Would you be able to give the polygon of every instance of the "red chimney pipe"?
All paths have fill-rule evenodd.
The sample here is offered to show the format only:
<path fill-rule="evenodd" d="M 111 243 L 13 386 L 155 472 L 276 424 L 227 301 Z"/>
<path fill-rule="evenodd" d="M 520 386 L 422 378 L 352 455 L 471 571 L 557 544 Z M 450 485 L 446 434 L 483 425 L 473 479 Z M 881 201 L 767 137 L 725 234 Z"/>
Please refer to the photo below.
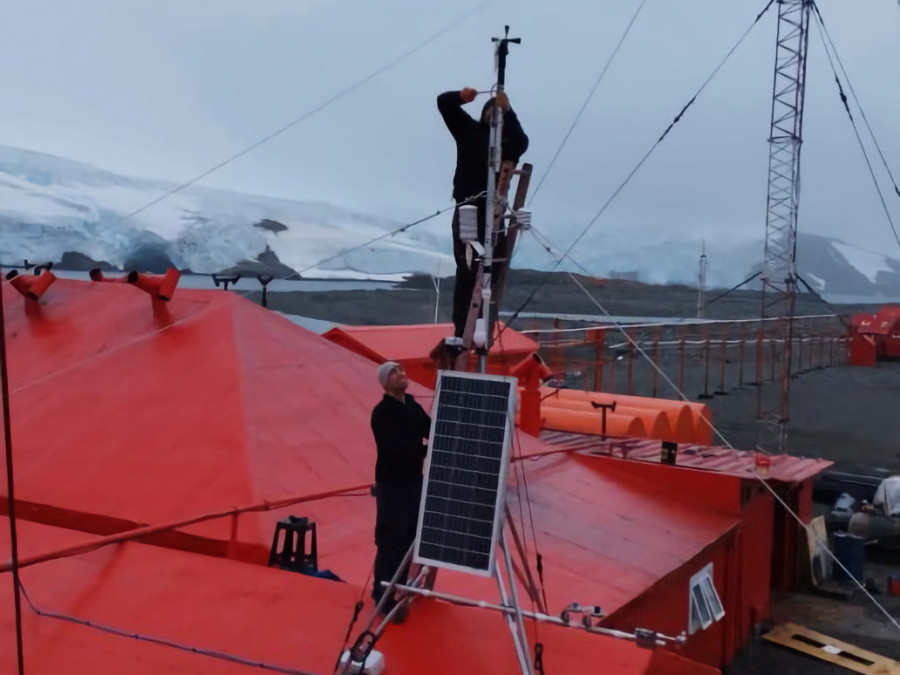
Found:
<path fill-rule="evenodd" d="M 19 275 L 16 270 L 12 270 L 5 277 L 17 291 L 27 298 L 35 301 L 39 299 L 57 278 L 48 270 L 42 271 L 42 273 L 36 276 L 30 275 Z"/>
<path fill-rule="evenodd" d="M 510 374 L 518 378 L 522 389 L 520 393 L 520 408 L 519 425 L 522 430 L 534 436 L 539 436 L 541 425 L 541 397 L 540 386 L 542 381 L 552 376 L 552 372 L 537 352 L 534 352 L 512 368 Z"/>
<path fill-rule="evenodd" d="M 170 267 L 164 275 L 147 275 L 134 271 L 130 272 L 127 276 L 127 282 L 134 285 L 148 293 L 155 299 L 165 301 L 169 301 L 174 294 L 176 288 L 180 277 L 180 273 L 175 267 Z"/>

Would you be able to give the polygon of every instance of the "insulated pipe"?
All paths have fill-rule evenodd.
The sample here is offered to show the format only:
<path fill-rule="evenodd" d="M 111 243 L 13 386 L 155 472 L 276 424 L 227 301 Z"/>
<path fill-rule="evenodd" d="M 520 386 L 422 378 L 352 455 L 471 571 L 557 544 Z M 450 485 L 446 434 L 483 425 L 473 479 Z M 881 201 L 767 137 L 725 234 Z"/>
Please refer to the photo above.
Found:
<path fill-rule="evenodd" d="M 543 407 L 541 411 L 542 423 L 542 428 L 553 430 L 596 435 L 603 435 L 603 425 L 601 416 L 594 412 L 584 412 L 562 408 Z M 606 419 L 606 436 L 647 438 L 647 434 L 643 422 L 637 417 L 612 413 L 608 413 Z"/>
<path fill-rule="evenodd" d="M 640 419 L 647 433 L 647 438 L 679 442 L 693 442 L 694 430 L 689 409 L 685 405 L 683 412 L 687 423 L 687 427 L 682 426 L 680 437 L 676 437 L 676 433 L 673 427 L 670 415 L 677 418 L 673 411 L 638 407 L 617 404 L 615 413 Z M 561 400 L 550 397 L 542 403 L 546 407 L 572 410 L 592 414 L 600 417 L 600 413 L 591 407 L 591 401 Z"/>
<path fill-rule="evenodd" d="M 711 444 L 713 436 L 711 425 L 711 411 L 707 405 L 696 402 L 614 394 L 571 389 L 556 389 L 544 386 L 541 390 L 545 406 L 554 398 L 561 400 L 582 400 L 608 404 L 614 401 L 619 405 L 636 408 L 644 408 L 673 411 L 679 416 L 683 415 L 682 411 L 685 406 L 690 410 L 691 421 L 694 431 L 693 442 L 700 444 Z M 674 420 L 670 415 L 670 424 L 673 429 L 685 428 L 684 423 L 678 416 Z"/>

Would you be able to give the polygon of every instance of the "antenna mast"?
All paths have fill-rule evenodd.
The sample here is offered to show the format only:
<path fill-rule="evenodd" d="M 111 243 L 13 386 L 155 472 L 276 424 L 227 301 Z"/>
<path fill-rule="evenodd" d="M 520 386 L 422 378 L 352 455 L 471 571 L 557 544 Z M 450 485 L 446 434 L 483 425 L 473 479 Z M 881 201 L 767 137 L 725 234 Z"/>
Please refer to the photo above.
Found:
<path fill-rule="evenodd" d="M 778 0 L 779 7 L 771 119 L 766 234 L 762 275 L 761 319 L 780 317 L 784 326 L 784 337 L 781 359 L 780 401 L 774 410 L 763 410 L 762 384 L 758 388 L 757 413 L 762 422 L 759 445 L 764 449 L 785 449 L 790 411 L 790 393 L 793 326 L 797 286 L 796 261 L 796 246 L 800 181 L 800 158 L 806 78 L 809 21 L 812 0 Z"/>
<path fill-rule="evenodd" d="M 702 318 L 704 309 L 708 261 L 705 249 L 705 240 L 702 245 L 702 252 L 699 261 L 698 286 L 697 318 Z"/>

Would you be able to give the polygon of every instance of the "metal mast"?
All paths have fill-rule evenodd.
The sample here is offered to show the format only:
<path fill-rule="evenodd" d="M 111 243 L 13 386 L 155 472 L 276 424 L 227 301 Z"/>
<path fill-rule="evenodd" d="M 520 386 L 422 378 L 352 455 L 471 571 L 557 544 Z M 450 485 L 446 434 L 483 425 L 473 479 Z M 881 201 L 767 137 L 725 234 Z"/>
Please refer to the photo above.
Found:
<path fill-rule="evenodd" d="M 702 247 L 702 252 L 699 260 L 698 281 L 698 291 L 697 314 L 697 318 L 702 318 L 703 314 L 705 301 L 706 283 L 708 264 L 708 258 L 705 249 L 705 240 Z"/>
<path fill-rule="evenodd" d="M 788 422 L 790 418 L 790 393 L 793 322 L 797 286 L 796 263 L 796 246 L 800 181 L 800 158 L 806 77 L 809 20 L 812 0 L 778 0 L 779 7 L 770 132 L 769 142 L 770 146 L 765 248 L 762 272 L 762 319 L 781 317 L 784 325 L 784 339 L 780 367 L 780 400 L 775 410 L 764 410 L 761 383 L 758 392 L 758 415 L 763 422 L 763 432 L 760 445 L 769 450 L 777 442 L 777 450 L 783 450 L 786 443 Z"/>
<path fill-rule="evenodd" d="M 491 38 L 496 44 L 496 55 L 498 75 L 495 91 L 495 105 L 491 116 L 488 161 L 488 172 L 486 192 L 484 253 L 481 282 L 481 293 L 482 297 L 481 316 L 477 321 L 475 331 L 475 343 L 480 351 L 479 372 L 486 372 L 486 361 L 492 338 L 491 331 L 490 312 L 494 238 L 497 227 L 497 185 L 501 171 L 503 112 L 499 104 L 499 96 L 504 92 L 506 64 L 510 44 L 521 44 L 521 38 L 509 38 L 509 25 L 504 28 L 504 38 Z"/>

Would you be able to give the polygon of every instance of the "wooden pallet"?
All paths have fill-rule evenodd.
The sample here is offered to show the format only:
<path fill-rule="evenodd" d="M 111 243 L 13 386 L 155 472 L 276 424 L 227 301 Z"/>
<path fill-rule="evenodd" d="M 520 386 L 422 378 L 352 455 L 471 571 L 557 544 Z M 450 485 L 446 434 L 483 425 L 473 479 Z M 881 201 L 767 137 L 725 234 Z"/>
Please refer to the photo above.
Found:
<path fill-rule="evenodd" d="M 900 675 L 900 665 L 895 661 L 803 627 L 797 624 L 785 623 L 777 626 L 764 636 L 764 639 L 793 649 L 864 675 Z"/>

